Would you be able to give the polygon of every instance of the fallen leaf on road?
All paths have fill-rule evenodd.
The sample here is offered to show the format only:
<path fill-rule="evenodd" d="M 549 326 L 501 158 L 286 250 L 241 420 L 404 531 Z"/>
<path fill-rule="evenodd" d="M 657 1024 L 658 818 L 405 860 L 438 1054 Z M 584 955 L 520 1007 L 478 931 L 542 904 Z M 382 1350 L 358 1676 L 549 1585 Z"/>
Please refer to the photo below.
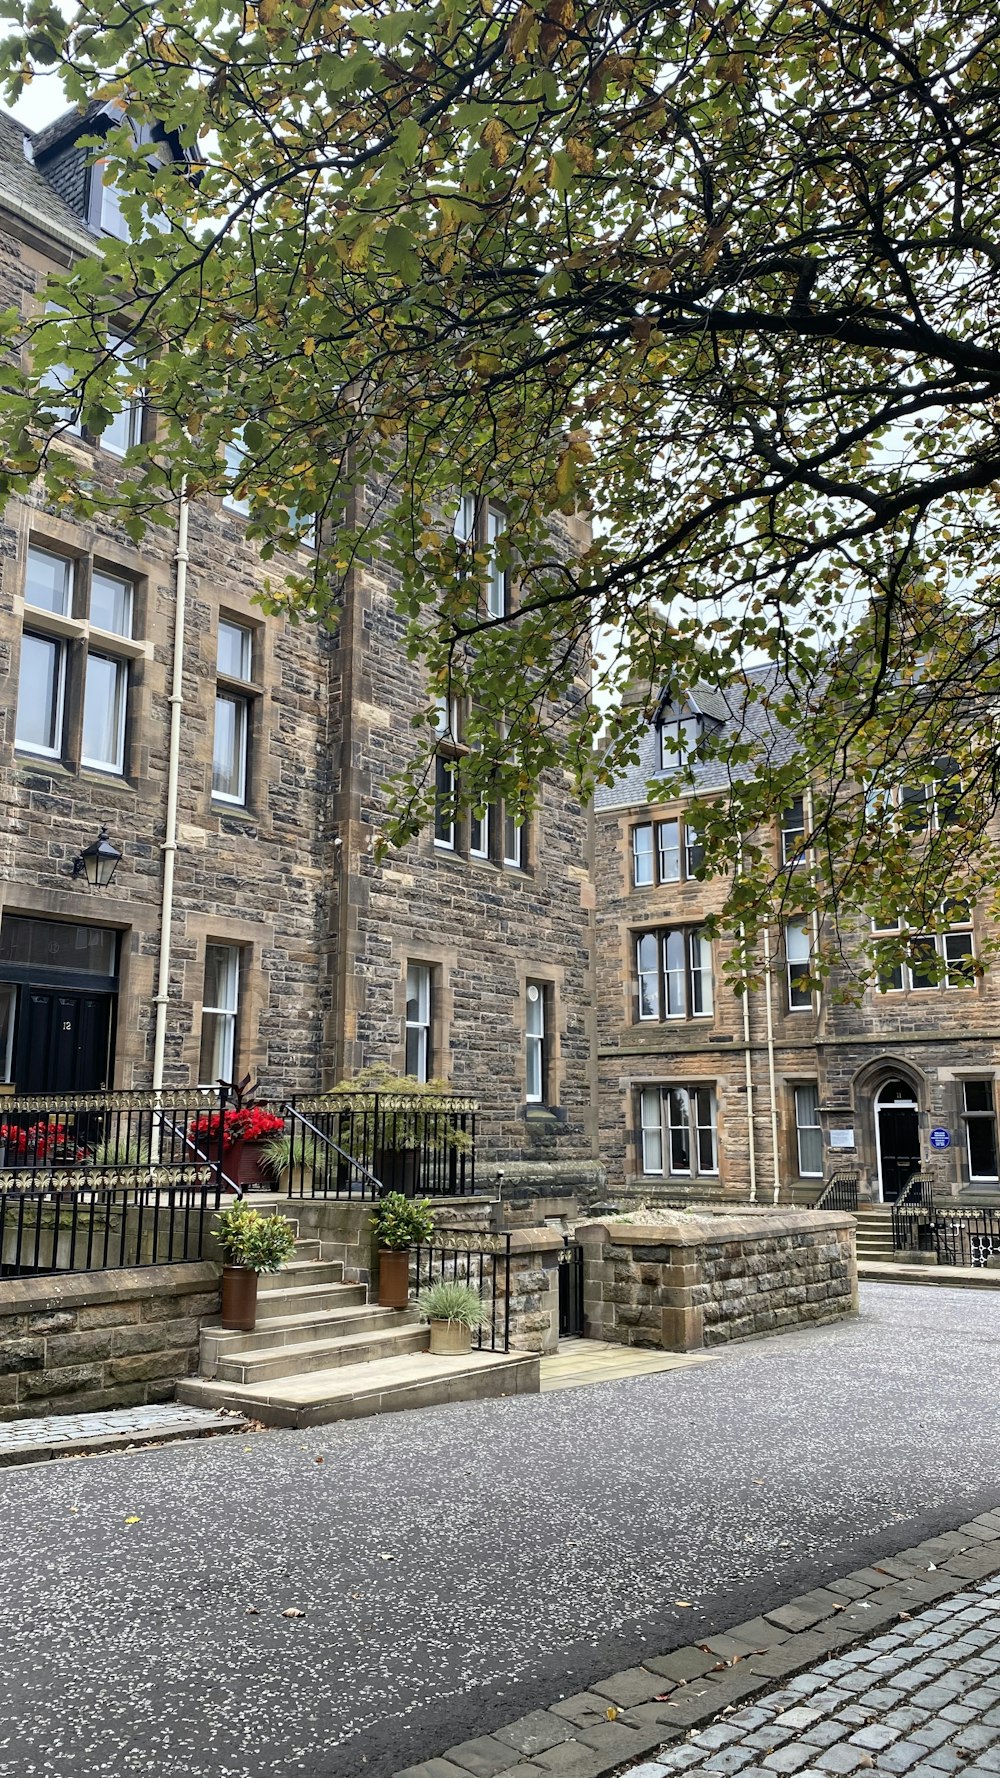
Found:
<path fill-rule="evenodd" d="M 670 1694 L 668 1693 L 655 1694 L 654 1701 L 668 1701 Z"/>
<path fill-rule="evenodd" d="M 295 1619 L 302 1618 L 306 1615 L 304 1611 L 294 1607 L 284 1608 L 281 1615 L 286 1618 L 291 1618 Z"/>
<path fill-rule="evenodd" d="M 247 1605 L 245 1615 L 259 1615 L 258 1608 L 251 1605 Z"/>
<path fill-rule="evenodd" d="M 124 1523 L 127 1525 L 131 1525 L 138 1524 L 140 1522 L 140 1516 L 135 1515 L 125 1517 Z"/>
<path fill-rule="evenodd" d="M 692 1602 L 685 1599 L 678 1599 L 674 1601 L 676 1607 L 687 1608 L 691 1608 Z"/>
<path fill-rule="evenodd" d="M 317 1455 L 314 1461 L 318 1464 L 323 1464 L 325 1461 L 325 1457 L 322 1455 Z"/>
<path fill-rule="evenodd" d="M 395 1562 L 399 1560 L 399 1556 L 395 1553 L 384 1551 L 380 1551 L 379 1554 L 381 1560 Z"/>
<path fill-rule="evenodd" d="M 609 1705 L 606 1710 L 606 1716 L 607 1720 L 613 1721 L 617 1719 L 619 1714 L 617 1707 L 613 1705 Z"/>

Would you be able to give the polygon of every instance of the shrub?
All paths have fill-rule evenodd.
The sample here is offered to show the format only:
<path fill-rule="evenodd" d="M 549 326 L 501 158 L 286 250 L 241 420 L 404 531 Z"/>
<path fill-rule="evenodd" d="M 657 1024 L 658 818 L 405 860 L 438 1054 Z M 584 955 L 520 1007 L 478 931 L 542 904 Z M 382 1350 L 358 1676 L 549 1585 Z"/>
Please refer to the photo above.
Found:
<path fill-rule="evenodd" d="M 413 1245 L 425 1244 L 431 1240 L 434 1230 L 434 1214 L 428 1199 L 409 1199 L 399 1192 L 389 1192 L 382 1197 L 372 1215 L 372 1223 L 380 1248 L 403 1251 Z"/>
<path fill-rule="evenodd" d="M 416 1304 L 421 1319 L 454 1322 L 473 1330 L 488 1323 L 490 1318 L 487 1307 L 478 1293 L 473 1287 L 459 1280 L 440 1280 L 421 1293 Z"/>
<path fill-rule="evenodd" d="M 290 1258 L 295 1248 L 295 1233 L 290 1223 L 280 1214 L 264 1216 L 241 1200 L 219 1213 L 215 1222 L 214 1231 L 226 1263 L 260 1273 L 277 1272 Z"/>

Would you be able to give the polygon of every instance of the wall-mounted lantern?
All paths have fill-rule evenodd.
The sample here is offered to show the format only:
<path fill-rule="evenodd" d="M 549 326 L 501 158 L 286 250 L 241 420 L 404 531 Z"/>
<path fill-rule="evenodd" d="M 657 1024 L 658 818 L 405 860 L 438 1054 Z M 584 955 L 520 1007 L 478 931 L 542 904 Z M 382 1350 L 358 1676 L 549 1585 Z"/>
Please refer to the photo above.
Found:
<path fill-rule="evenodd" d="M 124 855 L 110 843 L 107 824 L 102 824 L 97 840 L 82 849 L 73 861 L 72 874 L 74 880 L 84 876 L 90 887 L 104 889 L 112 885 L 118 865 Z"/>

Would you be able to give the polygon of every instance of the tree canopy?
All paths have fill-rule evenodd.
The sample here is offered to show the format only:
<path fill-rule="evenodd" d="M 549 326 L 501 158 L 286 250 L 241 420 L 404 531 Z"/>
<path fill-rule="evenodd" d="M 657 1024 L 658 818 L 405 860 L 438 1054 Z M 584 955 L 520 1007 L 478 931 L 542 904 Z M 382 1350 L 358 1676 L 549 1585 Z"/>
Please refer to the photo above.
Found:
<path fill-rule="evenodd" d="M 19 22 L 5 50 L 9 95 L 39 66 L 58 66 L 72 101 L 120 101 L 134 123 L 158 121 L 184 150 L 184 160 L 161 163 L 124 123 L 102 146 L 132 232 L 61 279 L 57 310 L 31 326 L 10 314 L 2 330 L 39 368 L 70 364 L 88 425 L 121 403 L 122 359 L 106 346 L 110 327 L 134 342 L 161 426 L 156 444 L 134 447 L 119 499 L 140 528 L 186 479 L 193 492 L 225 486 L 224 443 L 243 438 L 237 481 L 265 550 L 318 514 L 330 545 L 273 598 L 313 619 L 332 609 L 358 555 L 378 551 L 396 571 L 411 649 L 428 663 L 430 688 L 469 697 L 471 749 L 461 784 L 473 805 L 495 792 L 528 800 L 543 770 L 569 766 L 586 792 L 628 764 L 664 688 L 677 699 L 702 682 L 752 717 L 709 742 L 726 763 L 731 795 L 700 807 L 708 870 L 735 864 L 726 917 L 751 935 L 774 906 L 928 926 L 946 898 L 996 891 L 1000 861 L 985 832 L 1000 795 L 996 723 L 1000 605 L 1000 17 L 979 0 L 684 0 L 604 6 L 573 0 L 332 0 L 328 3 L 86 0 L 68 22 L 44 0 L 6 0 Z M 52 498 L 87 506 L 98 494 L 72 478 L 51 434 L 51 395 L 11 375 L 0 415 L 4 489 L 23 489 L 43 466 Z M 509 614 L 491 618 L 483 606 L 484 553 L 454 533 L 462 494 L 499 501 L 507 522 L 496 547 L 517 591 Z M 816 869 L 776 876 L 757 834 L 808 782 Z M 430 809 L 426 757 L 404 772 L 396 791 L 396 838 L 413 831 Z M 589 513 L 594 539 L 580 554 L 553 548 L 553 518 Z M 943 783 L 929 835 L 898 815 L 901 797 Z M 595 642 L 599 698 L 585 698 L 580 666 Z"/>

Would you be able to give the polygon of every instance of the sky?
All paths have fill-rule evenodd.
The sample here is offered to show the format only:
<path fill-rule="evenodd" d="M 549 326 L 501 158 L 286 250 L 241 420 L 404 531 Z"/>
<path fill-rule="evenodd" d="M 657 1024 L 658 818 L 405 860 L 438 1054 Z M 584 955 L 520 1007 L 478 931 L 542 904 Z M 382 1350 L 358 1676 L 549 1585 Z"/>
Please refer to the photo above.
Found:
<path fill-rule="evenodd" d="M 16 104 L 7 108 L 21 123 L 34 130 L 40 130 L 68 107 L 61 81 L 56 74 L 37 74 Z"/>

